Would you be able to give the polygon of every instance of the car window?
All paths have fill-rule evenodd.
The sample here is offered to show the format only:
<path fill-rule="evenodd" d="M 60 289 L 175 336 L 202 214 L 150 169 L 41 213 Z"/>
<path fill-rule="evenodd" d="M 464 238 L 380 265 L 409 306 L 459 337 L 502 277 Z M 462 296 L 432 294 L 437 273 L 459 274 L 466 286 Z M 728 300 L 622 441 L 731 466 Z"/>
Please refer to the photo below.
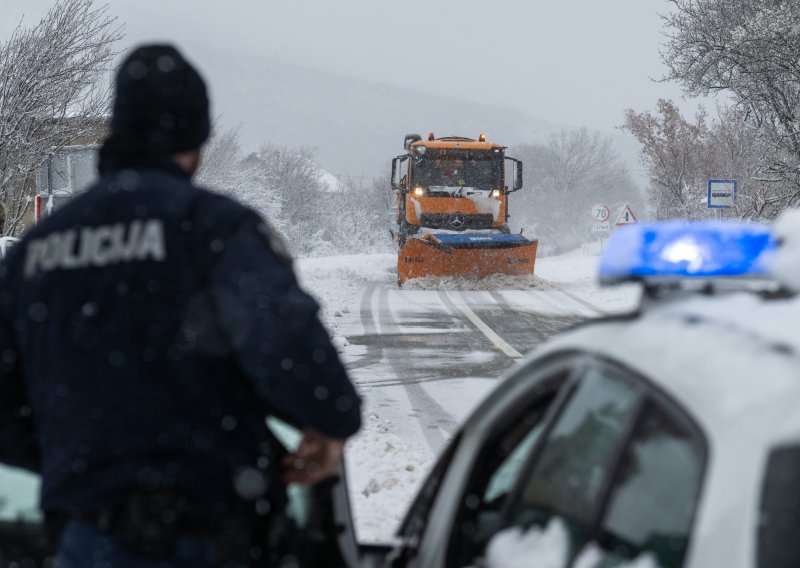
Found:
<path fill-rule="evenodd" d="M 532 525 L 543 526 L 555 515 L 584 522 L 590 521 L 598 495 L 609 476 L 614 457 L 625 435 L 628 426 L 637 409 L 640 389 L 605 366 L 591 366 L 565 405 L 543 444 L 541 451 L 523 483 L 519 497 L 510 510 L 511 524 L 527 528 Z"/>
<path fill-rule="evenodd" d="M 492 475 L 483 493 L 481 501 L 485 504 L 493 503 L 510 492 L 521 468 L 531 449 L 540 436 L 543 429 L 543 423 L 539 420 L 543 413 L 544 409 L 531 410 L 531 416 L 536 418 L 537 420 L 508 455 L 502 461 Z M 497 450 L 506 451 L 503 444 Z"/>
<path fill-rule="evenodd" d="M 38 505 L 38 501 L 40 481 L 38 476 L 22 470 L 0 465 L 0 521 L 17 521 L 38 522 L 42 520 L 42 515 Z"/>
<path fill-rule="evenodd" d="M 613 482 L 608 503 L 601 522 L 602 548 L 607 558 L 616 560 L 633 559 L 646 552 L 654 556 L 660 568 L 673 568 L 682 566 L 688 542 L 692 520 L 698 497 L 705 458 L 702 436 L 686 425 L 673 419 L 655 404 L 649 404 L 637 424 L 630 442 L 624 453 Z"/>
<path fill-rule="evenodd" d="M 475 467 L 471 474 L 457 513 L 448 549 L 448 565 L 458 566 L 467 565 L 481 553 L 489 539 L 499 528 L 500 516 L 507 498 L 516 484 L 521 471 L 544 428 L 544 418 L 556 397 L 556 390 L 554 386 L 537 397 L 535 401 L 506 416 L 503 424 L 498 428 L 498 432 L 486 441 L 475 462 Z"/>
<path fill-rule="evenodd" d="M 800 566 L 800 506 L 800 447 L 788 446 L 774 449 L 769 454 L 762 487 L 758 532 L 757 568 L 786 568 Z"/>
<path fill-rule="evenodd" d="M 38 476 L 22 470 L 0 465 L 0 566 L 15 566 L 36 568 L 38 566 L 52 566 L 54 561 L 53 556 L 53 544 L 45 531 L 43 514 L 38 505 L 40 481 Z"/>

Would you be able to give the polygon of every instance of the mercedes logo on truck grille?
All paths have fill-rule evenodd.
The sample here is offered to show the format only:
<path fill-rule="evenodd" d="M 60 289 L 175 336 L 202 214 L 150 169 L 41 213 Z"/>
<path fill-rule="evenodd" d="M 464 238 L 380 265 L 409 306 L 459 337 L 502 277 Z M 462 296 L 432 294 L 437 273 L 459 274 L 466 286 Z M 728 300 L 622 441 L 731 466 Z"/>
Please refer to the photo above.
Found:
<path fill-rule="evenodd" d="M 452 228 L 457 230 L 462 228 L 465 226 L 466 222 L 465 216 L 461 213 L 457 212 L 452 214 L 450 218 L 449 223 Z"/>

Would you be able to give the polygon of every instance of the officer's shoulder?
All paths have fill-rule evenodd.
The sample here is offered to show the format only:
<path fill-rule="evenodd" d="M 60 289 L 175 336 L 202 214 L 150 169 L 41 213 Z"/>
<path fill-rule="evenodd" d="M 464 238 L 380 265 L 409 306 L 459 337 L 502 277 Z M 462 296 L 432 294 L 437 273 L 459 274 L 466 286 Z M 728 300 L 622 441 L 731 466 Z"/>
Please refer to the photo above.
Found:
<path fill-rule="evenodd" d="M 262 218 L 255 210 L 228 196 L 200 187 L 195 186 L 192 196 L 193 205 L 192 210 L 195 221 L 201 225 L 222 230 L 235 228 L 242 223 L 248 221 L 255 222 Z"/>
<path fill-rule="evenodd" d="M 228 196 L 198 187 L 195 196 L 197 204 L 194 208 L 197 223 L 215 237 L 225 238 L 244 231 L 251 237 L 263 242 L 283 263 L 291 266 L 292 259 L 287 247 L 280 236 L 260 214 L 253 209 Z"/>

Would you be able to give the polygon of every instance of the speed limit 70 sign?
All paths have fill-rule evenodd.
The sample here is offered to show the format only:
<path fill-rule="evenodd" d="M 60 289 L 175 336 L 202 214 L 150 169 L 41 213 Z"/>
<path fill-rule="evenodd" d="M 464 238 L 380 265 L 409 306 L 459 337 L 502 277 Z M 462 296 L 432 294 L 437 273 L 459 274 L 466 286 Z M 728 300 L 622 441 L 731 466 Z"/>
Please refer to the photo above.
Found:
<path fill-rule="evenodd" d="M 607 222 L 610 217 L 610 209 L 605 205 L 599 204 L 593 206 L 592 211 L 592 217 L 594 222 L 603 223 Z"/>
<path fill-rule="evenodd" d="M 610 208 L 601 204 L 593 205 L 592 212 L 592 218 L 593 220 L 591 230 L 593 232 L 601 232 L 599 233 L 609 232 L 610 228 L 609 218 L 610 219 Z"/>

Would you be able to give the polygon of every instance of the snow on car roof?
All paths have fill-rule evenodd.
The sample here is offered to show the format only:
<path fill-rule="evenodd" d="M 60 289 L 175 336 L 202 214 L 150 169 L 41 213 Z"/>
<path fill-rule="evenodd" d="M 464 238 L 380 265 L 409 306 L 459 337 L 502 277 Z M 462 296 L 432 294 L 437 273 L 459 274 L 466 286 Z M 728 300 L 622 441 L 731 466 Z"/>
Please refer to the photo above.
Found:
<path fill-rule="evenodd" d="M 800 393 L 800 332 L 796 323 L 800 314 L 800 298 L 766 299 L 758 295 L 741 292 L 736 294 L 690 295 L 685 299 L 650 304 L 636 320 L 600 323 L 556 341 L 551 348 L 579 339 L 583 349 L 611 355 L 650 378 L 697 415 L 710 417 L 720 424 L 759 411 L 760 402 L 791 410 Z M 688 273 L 728 274 L 731 265 L 747 267 L 742 272 L 767 275 L 775 272 L 784 284 L 791 287 L 794 278 L 800 290 L 800 210 L 784 213 L 774 227 L 744 223 L 650 223 L 616 236 L 623 247 L 614 254 L 610 245 L 603 260 L 608 271 L 610 266 L 624 273 L 640 271 L 655 275 L 685 268 L 683 262 L 667 262 L 665 253 L 684 237 L 696 245 L 696 252 L 703 254 L 702 265 Z"/>
<path fill-rule="evenodd" d="M 635 320 L 599 322 L 562 335 L 542 351 L 550 351 L 573 347 L 613 357 L 651 380 L 697 416 L 722 424 L 740 419 L 745 415 L 763 413 L 763 405 L 796 413 L 800 394 L 800 328 L 796 325 L 800 314 L 800 299 L 765 300 L 755 295 L 741 293 L 714 297 L 698 296 L 653 307 Z M 773 411 L 772 420 L 779 420 Z"/>

